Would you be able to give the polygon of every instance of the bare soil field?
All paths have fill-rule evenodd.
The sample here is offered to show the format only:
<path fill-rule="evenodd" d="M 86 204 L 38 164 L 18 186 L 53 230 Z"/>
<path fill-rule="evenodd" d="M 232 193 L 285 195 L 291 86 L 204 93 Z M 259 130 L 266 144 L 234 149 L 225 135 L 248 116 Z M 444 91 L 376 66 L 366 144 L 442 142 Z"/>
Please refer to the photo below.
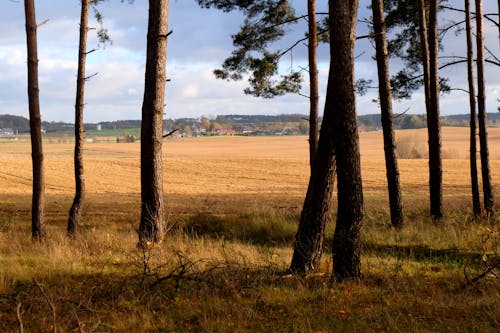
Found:
<path fill-rule="evenodd" d="M 223 137 L 191 138 L 166 141 L 164 147 L 164 187 L 168 204 L 173 211 L 198 211 L 209 210 L 221 213 L 233 210 L 254 210 L 258 206 L 283 207 L 299 207 L 306 190 L 309 172 L 307 138 L 303 136 L 284 137 Z M 87 143 L 85 147 L 85 175 L 90 205 L 126 203 L 136 208 L 140 187 L 139 173 L 140 163 L 139 157 L 140 147 L 139 143 L 103 143 L 95 144 Z M 445 205 L 469 204 L 468 130 L 464 128 L 443 128 L 443 150 L 447 159 L 443 160 L 443 173 Z M 30 144 L 16 143 L 2 143 L 0 149 L 0 198 L 9 201 L 9 197 L 23 197 L 30 194 L 31 180 Z M 386 181 L 381 132 L 360 133 L 364 190 L 367 204 L 380 205 L 387 201 Z M 72 144 L 45 144 L 46 175 L 46 192 L 50 202 L 70 200 L 73 188 Z M 427 159 L 399 159 L 404 199 L 422 204 L 427 200 L 428 182 Z M 491 128 L 489 134 L 491 164 L 494 185 L 500 181 L 500 128 Z M 421 147 L 426 148 L 426 129 L 397 131 L 398 138 L 410 138 Z"/>

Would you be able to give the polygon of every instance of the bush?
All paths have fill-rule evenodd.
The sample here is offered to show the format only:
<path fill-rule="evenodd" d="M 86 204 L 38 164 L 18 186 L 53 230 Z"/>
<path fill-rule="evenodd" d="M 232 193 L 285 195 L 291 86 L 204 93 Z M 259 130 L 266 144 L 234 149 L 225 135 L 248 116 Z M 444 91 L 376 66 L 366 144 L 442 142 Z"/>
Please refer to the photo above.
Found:
<path fill-rule="evenodd" d="M 404 136 L 396 140 L 396 156 L 401 159 L 428 159 L 428 147 L 426 143 L 420 141 L 414 136 Z M 460 158 L 459 153 L 456 149 L 449 149 L 441 148 L 441 159 L 456 159 Z"/>
<path fill-rule="evenodd" d="M 415 136 L 405 136 L 400 138 L 397 138 L 396 143 L 396 156 L 401 159 L 420 159 L 427 158 L 428 154 L 426 145 L 418 140 Z"/>

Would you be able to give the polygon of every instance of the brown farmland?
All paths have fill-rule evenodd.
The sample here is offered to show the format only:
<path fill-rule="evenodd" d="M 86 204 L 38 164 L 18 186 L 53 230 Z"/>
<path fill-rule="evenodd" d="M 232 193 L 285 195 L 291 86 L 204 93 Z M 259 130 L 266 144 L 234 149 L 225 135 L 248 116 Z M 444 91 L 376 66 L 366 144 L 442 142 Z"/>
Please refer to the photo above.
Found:
<path fill-rule="evenodd" d="M 307 186 L 308 170 L 307 138 L 303 136 L 285 137 L 226 137 L 192 138 L 166 141 L 164 147 L 164 186 L 170 211 L 175 213 L 209 211 L 216 213 L 234 213 L 264 207 L 299 208 Z M 107 211 L 109 215 L 120 214 L 123 208 L 130 210 L 138 209 L 139 191 L 139 144 L 94 143 L 85 145 L 86 182 L 89 195 L 87 207 Z M 468 133 L 466 128 L 443 128 L 444 172 L 444 187 L 445 207 L 453 208 L 459 205 L 469 205 Z M 23 197 L 24 208 L 28 209 L 31 184 L 31 167 L 29 145 L 21 143 L 1 143 L 0 148 L 0 195 L 3 201 L 20 204 L 18 198 Z M 69 200 L 74 190 L 72 162 L 72 144 L 45 144 L 46 159 L 47 191 L 49 202 L 48 212 L 65 214 L 64 203 Z M 385 204 L 387 194 L 381 132 L 360 133 L 365 198 L 368 206 Z M 426 159 L 399 159 L 404 201 L 423 207 L 427 199 L 428 172 Z M 492 128 L 489 133 L 490 153 L 494 185 L 500 181 L 500 129 Z M 409 138 L 423 150 L 426 146 L 426 130 L 404 130 L 397 133 L 398 138 Z"/>

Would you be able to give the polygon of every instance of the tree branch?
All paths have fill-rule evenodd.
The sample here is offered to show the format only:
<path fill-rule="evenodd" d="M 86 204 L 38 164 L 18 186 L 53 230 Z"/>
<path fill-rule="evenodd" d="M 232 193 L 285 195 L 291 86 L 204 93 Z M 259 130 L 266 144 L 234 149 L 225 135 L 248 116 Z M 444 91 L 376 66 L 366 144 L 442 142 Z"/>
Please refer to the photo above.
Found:
<path fill-rule="evenodd" d="M 85 81 L 87 81 L 93 77 L 97 76 L 98 74 L 98 72 L 97 72 L 93 74 L 84 78 Z"/>
<path fill-rule="evenodd" d="M 19 333 L 24 333 L 23 321 L 22 320 L 21 313 L 20 309 L 21 309 L 22 304 L 21 302 L 17 303 L 16 312 L 16 313 L 19 325 Z"/>
<path fill-rule="evenodd" d="M 38 28 L 44 25 L 49 22 L 49 19 L 47 19 L 41 22 L 42 23 L 37 24 L 37 28 Z"/>
<path fill-rule="evenodd" d="M 164 135 L 163 134 L 163 138 L 165 138 L 172 135 L 173 134 L 178 131 L 179 131 L 179 128 L 177 128 L 173 130 Z"/>

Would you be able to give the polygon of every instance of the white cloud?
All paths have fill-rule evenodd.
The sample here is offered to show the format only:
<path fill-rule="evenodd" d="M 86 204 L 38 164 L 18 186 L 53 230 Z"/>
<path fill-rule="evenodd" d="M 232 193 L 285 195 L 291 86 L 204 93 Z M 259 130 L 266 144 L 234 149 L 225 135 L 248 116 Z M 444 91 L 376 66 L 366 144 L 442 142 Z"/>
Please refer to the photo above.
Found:
<path fill-rule="evenodd" d="M 183 88 L 182 93 L 182 97 L 185 98 L 193 98 L 198 96 L 199 94 L 199 88 L 197 84 L 189 84 Z"/>
<path fill-rule="evenodd" d="M 220 114 L 237 113 L 250 114 L 309 113 L 308 100 L 302 96 L 290 95 L 268 100 L 264 100 L 244 95 L 242 91 L 247 86 L 247 81 L 229 82 L 216 79 L 212 73 L 232 51 L 230 35 L 237 31 L 242 21 L 241 13 L 228 14 L 198 8 L 194 1 L 172 1 L 170 7 L 169 27 L 175 32 L 169 37 L 167 55 L 167 75 L 172 81 L 166 84 L 166 117 L 197 117 L 203 114 Z M 85 120 L 95 122 L 102 120 L 129 119 L 139 119 L 143 93 L 147 15 L 147 1 L 137 1 L 132 5 L 109 1 L 101 5 L 105 24 L 109 31 L 114 44 L 90 54 L 87 60 L 87 74 L 100 73 L 87 82 Z M 56 120 L 73 121 L 73 114 L 76 77 L 78 37 L 79 5 L 78 1 L 41 1 L 36 4 L 38 21 L 48 18 L 49 22 L 39 29 L 40 86 L 41 106 L 44 120 Z M 4 19 L 0 23 L 0 113 L 6 113 L 27 115 L 26 66 L 24 15 L 22 3 L 5 1 L 0 3 Z M 366 40 L 357 42 L 356 55 L 365 54 L 359 58 L 356 67 L 356 76 L 376 80 L 376 64 L 371 58 L 374 52 L 372 45 Z M 500 97 L 500 77 L 497 66 L 488 65 L 486 76 L 487 109 L 490 113 L 496 110 L 496 99 Z M 457 92 L 441 97 L 441 112 L 445 114 L 461 112 L 468 112 L 466 94 Z M 320 69 L 320 114 L 324 105 L 328 67 L 329 48 L 322 44 L 319 49 Z M 420 90 L 411 101 L 394 102 L 394 112 L 399 113 L 410 107 L 410 113 L 425 113 L 423 98 Z M 464 55 L 463 35 L 457 37 L 450 32 L 446 38 L 444 55 Z M 454 87 L 466 88 L 465 65 L 442 70 Z M 360 114 L 379 112 L 376 103 L 371 102 L 378 94 L 374 88 L 368 95 L 358 98 L 358 110 Z M 485 22 L 486 43 L 490 49 L 498 55 L 498 29 Z M 293 65 L 305 64 L 305 47 L 301 47 L 293 53 Z M 370 17 L 370 12 L 366 8 L 367 1 L 360 4 L 360 17 Z M 484 12 L 496 12 L 496 4 L 487 0 Z M 92 31 L 89 36 L 88 49 L 94 48 L 98 43 Z M 299 14 L 305 11 L 304 2 L 295 1 Z M 391 59 L 392 72 L 400 66 L 400 62 Z M 302 92 L 308 96 L 308 81 L 306 76 Z M 304 21 L 298 27 L 296 34 L 302 34 L 304 26 Z M 358 32 L 364 34 L 367 28 L 360 24 Z M 290 63 L 289 56 L 282 68 L 286 70 Z M 96 26 L 95 20 L 91 18 L 90 25 Z"/>

